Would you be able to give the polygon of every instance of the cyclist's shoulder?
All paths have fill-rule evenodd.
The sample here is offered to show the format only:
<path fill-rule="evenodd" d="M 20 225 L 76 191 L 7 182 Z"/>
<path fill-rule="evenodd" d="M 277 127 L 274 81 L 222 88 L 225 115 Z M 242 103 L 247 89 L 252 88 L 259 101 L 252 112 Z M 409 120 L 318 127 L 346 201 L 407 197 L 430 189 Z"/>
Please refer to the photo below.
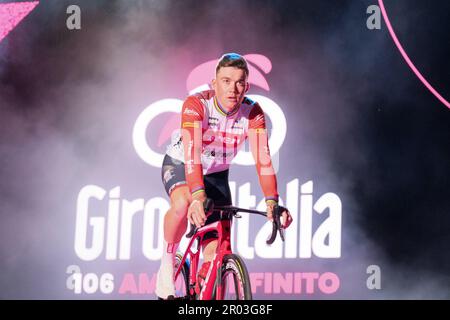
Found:
<path fill-rule="evenodd" d="M 243 111 L 247 111 L 246 113 L 250 119 L 251 118 L 254 117 L 259 114 L 263 114 L 263 111 L 261 107 L 258 102 L 254 100 L 249 98 L 250 97 L 245 96 L 241 105 L 241 109 L 245 110 Z"/>
<path fill-rule="evenodd" d="M 247 96 L 245 96 L 242 102 L 242 105 L 249 107 L 253 107 L 254 106 L 259 104 L 255 101 L 256 100 L 251 99 Z"/>
<path fill-rule="evenodd" d="M 186 99 L 186 101 L 194 101 L 204 103 L 212 99 L 215 95 L 215 91 L 213 90 L 204 90 L 206 91 L 201 91 L 188 96 Z"/>
<path fill-rule="evenodd" d="M 208 105 L 208 101 L 214 97 L 214 91 L 212 90 L 208 90 L 206 91 L 202 91 L 188 96 L 185 100 L 183 106 L 183 114 L 187 114 L 191 113 L 195 111 L 197 115 L 203 115 L 205 111 L 205 107 L 209 106 Z"/>

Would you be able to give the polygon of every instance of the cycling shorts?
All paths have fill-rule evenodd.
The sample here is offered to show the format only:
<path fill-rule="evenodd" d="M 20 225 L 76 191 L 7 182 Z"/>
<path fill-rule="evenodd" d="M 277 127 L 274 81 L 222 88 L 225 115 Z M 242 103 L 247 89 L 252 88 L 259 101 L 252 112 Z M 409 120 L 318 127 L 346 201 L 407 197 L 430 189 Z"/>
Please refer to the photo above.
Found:
<path fill-rule="evenodd" d="M 231 205 L 232 203 L 231 193 L 228 182 L 229 170 L 204 175 L 205 192 L 208 198 L 212 199 L 217 206 L 222 206 Z M 162 180 L 167 194 L 170 196 L 174 189 L 181 186 L 187 186 L 185 175 L 184 163 L 171 157 L 166 154 L 163 161 L 161 175 Z M 220 220 L 219 213 L 215 212 L 207 218 L 207 219 L 205 224 L 209 224 Z M 205 233 L 203 240 L 212 239 L 218 239 L 217 231 Z"/>

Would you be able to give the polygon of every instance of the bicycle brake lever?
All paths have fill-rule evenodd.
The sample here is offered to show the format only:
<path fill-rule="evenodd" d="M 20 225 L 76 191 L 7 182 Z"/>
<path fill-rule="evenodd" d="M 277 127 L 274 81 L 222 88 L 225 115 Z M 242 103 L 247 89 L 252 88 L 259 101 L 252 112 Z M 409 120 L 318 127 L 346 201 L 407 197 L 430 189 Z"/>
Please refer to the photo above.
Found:
<path fill-rule="evenodd" d="M 279 230 L 278 228 L 280 236 L 283 242 L 285 241 L 285 230 L 280 224 Z"/>
<path fill-rule="evenodd" d="M 271 235 L 266 242 L 269 246 L 271 244 L 275 241 L 277 235 L 277 231 L 278 231 L 283 242 L 285 241 L 284 230 L 281 223 L 280 216 L 281 218 L 281 214 L 285 209 L 286 208 L 276 205 L 273 209 L 273 222 L 272 233 Z"/>
<path fill-rule="evenodd" d="M 276 218 L 277 218 L 277 227 L 281 238 L 284 243 L 285 239 L 285 230 L 281 222 L 282 211 L 283 212 L 287 209 L 281 206 L 277 206 L 277 210 L 278 210 Z"/>
<path fill-rule="evenodd" d="M 273 222 L 272 227 L 272 232 L 270 236 L 266 241 L 266 244 L 271 245 L 275 240 L 277 233 L 277 227 L 275 222 Z"/>
<path fill-rule="evenodd" d="M 189 233 L 186 236 L 186 238 L 190 238 L 197 232 L 197 228 L 194 224 L 190 224 L 190 229 Z"/>

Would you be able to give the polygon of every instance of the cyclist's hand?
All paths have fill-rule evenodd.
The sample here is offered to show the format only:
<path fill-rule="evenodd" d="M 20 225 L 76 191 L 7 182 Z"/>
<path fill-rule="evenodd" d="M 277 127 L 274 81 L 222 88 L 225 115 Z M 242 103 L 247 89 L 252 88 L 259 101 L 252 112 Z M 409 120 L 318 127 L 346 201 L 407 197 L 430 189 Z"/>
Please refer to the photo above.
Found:
<path fill-rule="evenodd" d="M 291 224 L 293 220 L 291 215 L 289 211 L 289 210 L 286 209 L 282 214 L 281 220 L 282 226 L 284 229 L 288 228 L 290 224 Z"/>
<path fill-rule="evenodd" d="M 285 230 L 291 224 L 293 220 L 291 215 L 289 211 L 286 209 L 282 214 L 281 220 L 282 224 L 282 226 Z M 277 203 L 273 201 L 268 201 L 266 202 L 267 206 L 267 217 L 269 221 L 273 221 L 273 209 L 274 207 Z"/>
<path fill-rule="evenodd" d="M 191 203 L 188 209 L 187 217 L 190 223 L 195 225 L 196 227 L 200 227 L 204 225 L 206 220 L 206 216 L 204 210 L 203 204 L 206 199 L 206 194 L 203 196 L 198 196 L 193 198 Z"/>

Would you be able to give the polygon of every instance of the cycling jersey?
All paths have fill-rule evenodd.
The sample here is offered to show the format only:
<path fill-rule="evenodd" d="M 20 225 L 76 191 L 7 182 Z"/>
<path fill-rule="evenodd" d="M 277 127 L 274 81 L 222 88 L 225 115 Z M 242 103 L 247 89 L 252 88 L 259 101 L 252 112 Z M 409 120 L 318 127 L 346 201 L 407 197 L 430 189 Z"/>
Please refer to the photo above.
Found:
<path fill-rule="evenodd" d="M 203 176 L 213 173 L 228 170 L 232 161 L 247 138 L 249 138 L 250 148 L 254 158 L 259 179 L 266 200 L 273 200 L 278 201 L 277 183 L 271 160 L 266 129 L 264 113 L 257 103 L 245 97 L 242 103 L 229 112 L 225 111 L 220 105 L 213 90 L 207 90 L 188 97 L 184 102 L 181 113 L 181 130 L 175 132 L 167 151 L 168 155 L 177 160 L 184 162 L 186 181 L 192 194 L 205 190 Z"/>

